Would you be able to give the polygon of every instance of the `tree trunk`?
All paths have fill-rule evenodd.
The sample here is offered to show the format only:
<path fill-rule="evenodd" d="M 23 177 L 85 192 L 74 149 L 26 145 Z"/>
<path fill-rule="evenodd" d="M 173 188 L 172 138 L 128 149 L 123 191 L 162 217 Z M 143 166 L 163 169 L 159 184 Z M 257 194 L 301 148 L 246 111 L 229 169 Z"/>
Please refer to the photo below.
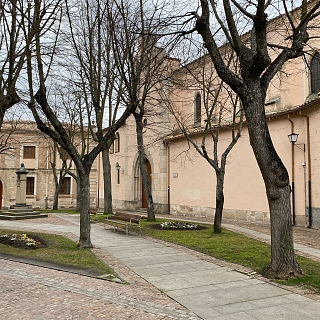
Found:
<path fill-rule="evenodd" d="M 59 182 L 56 176 L 55 181 L 55 189 L 53 203 L 53 210 L 58 210 L 59 206 L 59 197 L 61 186 L 61 184 L 63 177 L 60 170 L 60 173 Z M 56 171 L 54 168 L 54 175 L 56 175 Z"/>
<path fill-rule="evenodd" d="M 90 221 L 90 187 L 89 172 L 78 172 L 78 179 L 80 183 L 80 236 L 78 246 L 82 248 L 89 248 L 93 247 L 91 241 L 90 232 L 91 228 Z"/>
<path fill-rule="evenodd" d="M 146 159 L 143 141 L 143 125 L 141 117 L 137 116 L 135 116 L 136 122 L 136 127 L 137 139 L 138 149 L 140 164 L 140 170 L 144 188 L 147 204 L 147 220 L 150 221 L 155 221 L 154 206 L 151 188 L 151 184 L 149 178 L 146 166 Z"/>
<path fill-rule="evenodd" d="M 224 177 L 225 173 L 224 170 L 215 170 L 216 174 L 216 182 L 217 180 L 216 189 L 216 204 L 214 222 L 214 233 L 217 234 L 221 234 L 222 230 L 221 224 L 222 222 L 222 217 L 224 205 Z"/>
<path fill-rule="evenodd" d="M 111 213 L 113 212 L 112 199 L 112 194 L 111 173 L 111 167 L 109 155 L 109 150 L 103 150 L 102 153 L 103 169 L 104 189 L 104 213 Z"/>
<path fill-rule="evenodd" d="M 243 99 L 243 105 L 247 121 L 251 145 L 264 180 L 269 205 L 271 229 L 271 260 L 270 271 L 273 276 L 279 278 L 285 278 L 289 276 L 297 275 L 301 274 L 301 270 L 296 260 L 293 242 L 291 208 L 290 195 L 289 176 L 286 169 L 274 148 L 270 135 L 265 116 L 264 102 L 265 98 L 263 93 L 255 87 L 251 89 L 251 94 L 247 94 Z"/>
<path fill-rule="evenodd" d="M 53 210 L 58 210 L 59 198 L 59 191 L 57 187 L 56 188 L 54 193 L 53 204 Z"/>
<path fill-rule="evenodd" d="M 80 185 L 79 178 L 79 174 L 76 181 L 76 184 L 77 182 L 76 189 L 77 196 L 76 199 L 77 199 L 76 206 L 76 211 L 79 212 L 81 211 L 81 200 L 80 202 L 81 196 Z"/>

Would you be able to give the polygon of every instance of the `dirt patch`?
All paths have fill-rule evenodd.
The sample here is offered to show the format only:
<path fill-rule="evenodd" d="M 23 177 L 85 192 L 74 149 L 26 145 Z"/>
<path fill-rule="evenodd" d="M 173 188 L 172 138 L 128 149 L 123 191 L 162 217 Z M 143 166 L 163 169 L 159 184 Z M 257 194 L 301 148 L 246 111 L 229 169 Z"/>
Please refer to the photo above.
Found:
<path fill-rule="evenodd" d="M 21 234 L 8 234 L 4 235 L 0 235 L 0 243 L 2 244 L 11 246 L 17 248 L 29 250 L 33 250 L 41 248 L 45 248 L 48 246 L 47 245 L 43 239 L 35 235 Z"/>

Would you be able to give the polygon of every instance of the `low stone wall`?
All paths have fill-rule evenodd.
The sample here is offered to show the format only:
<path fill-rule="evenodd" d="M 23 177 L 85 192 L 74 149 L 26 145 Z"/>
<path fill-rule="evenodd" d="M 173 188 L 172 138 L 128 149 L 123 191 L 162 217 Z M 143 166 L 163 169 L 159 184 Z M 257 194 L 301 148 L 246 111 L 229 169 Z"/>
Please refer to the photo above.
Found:
<path fill-rule="evenodd" d="M 264 212 L 244 210 L 224 209 L 223 218 L 238 221 L 252 222 L 265 223 L 270 223 L 270 217 L 269 212 Z M 214 219 L 215 209 L 206 207 L 197 207 L 178 205 L 172 205 L 171 208 L 170 213 L 177 215 L 180 215 L 184 217 L 197 218 L 203 218 Z M 313 208 L 313 223 L 312 227 L 315 228 L 320 229 L 320 208 Z M 306 226 L 306 216 L 296 216 L 296 226 Z"/>
<path fill-rule="evenodd" d="M 139 201 L 133 201 L 117 200 L 113 200 L 113 203 L 114 209 L 119 209 L 123 210 L 134 211 L 138 209 L 141 209 L 141 202 Z M 167 204 L 155 203 L 154 204 L 154 209 L 156 214 L 167 214 L 168 212 L 168 208 Z"/>
<path fill-rule="evenodd" d="M 320 229 L 320 208 L 314 207 L 312 207 L 312 228 Z M 309 207 L 307 207 L 306 210 L 306 215 L 307 225 L 308 223 L 308 219 Z"/>
<path fill-rule="evenodd" d="M 170 213 L 176 215 L 181 215 L 187 217 L 195 218 L 195 217 L 212 219 L 214 218 L 215 210 L 214 208 L 202 207 L 189 206 L 181 205 L 171 205 L 170 208 Z"/>

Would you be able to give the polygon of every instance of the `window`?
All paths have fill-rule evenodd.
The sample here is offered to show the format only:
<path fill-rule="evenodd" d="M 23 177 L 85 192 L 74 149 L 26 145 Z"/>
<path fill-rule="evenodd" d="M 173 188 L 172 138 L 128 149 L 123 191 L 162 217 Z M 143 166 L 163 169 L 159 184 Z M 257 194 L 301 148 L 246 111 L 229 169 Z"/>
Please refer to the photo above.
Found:
<path fill-rule="evenodd" d="M 199 93 L 196 95 L 195 104 L 195 114 L 194 123 L 198 124 L 201 123 L 201 95 Z"/>
<path fill-rule="evenodd" d="M 115 136 L 116 136 L 116 138 L 114 142 L 114 151 L 115 153 L 120 152 L 120 136 L 118 132 L 117 132 Z"/>
<path fill-rule="evenodd" d="M 33 177 L 27 177 L 26 184 L 26 195 L 34 195 L 35 185 L 35 178 Z"/>
<path fill-rule="evenodd" d="M 34 146 L 24 146 L 23 149 L 23 158 L 26 159 L 35 159 L 35 151 L 36 147 Z"/>
<path fill-rule="evenodd" d="M 311 61 L 310 67 L 311 71 L 311 93 L 316 93 L 320 92 L 320 53 L 316 53 L 313 57 Z"/>
<path fill-rule="evenodd" d="M 62 181 L 61 187 L 60 190 L 60 194 L 70 194 L 71 192 L 71 177 L 64 177 Z"/>

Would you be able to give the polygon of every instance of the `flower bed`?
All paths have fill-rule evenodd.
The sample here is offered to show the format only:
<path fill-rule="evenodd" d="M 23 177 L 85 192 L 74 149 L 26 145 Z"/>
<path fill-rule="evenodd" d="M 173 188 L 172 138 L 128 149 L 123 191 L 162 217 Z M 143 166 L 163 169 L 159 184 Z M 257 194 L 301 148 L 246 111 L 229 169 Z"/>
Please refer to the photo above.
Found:
<path fill-rule="evenodd" d="M 19 234 L 6 234 L 0 236 L 0 243 L 5 245 L 9 245 L 13 247 L 25 249 L 34 249 L 43 248 L 47 247 L 47 246 L 43 239 L 35 235 Z"/>
<path fill-rule="evenodd" d="M 199 226 L 196 224 L 184 222 L 178 221 L 174 221 L 170 222 L 165 222 L 160 224 L 161 229 L 168 230 L 199 230 L 205 228 L 200 226 Z"/>

